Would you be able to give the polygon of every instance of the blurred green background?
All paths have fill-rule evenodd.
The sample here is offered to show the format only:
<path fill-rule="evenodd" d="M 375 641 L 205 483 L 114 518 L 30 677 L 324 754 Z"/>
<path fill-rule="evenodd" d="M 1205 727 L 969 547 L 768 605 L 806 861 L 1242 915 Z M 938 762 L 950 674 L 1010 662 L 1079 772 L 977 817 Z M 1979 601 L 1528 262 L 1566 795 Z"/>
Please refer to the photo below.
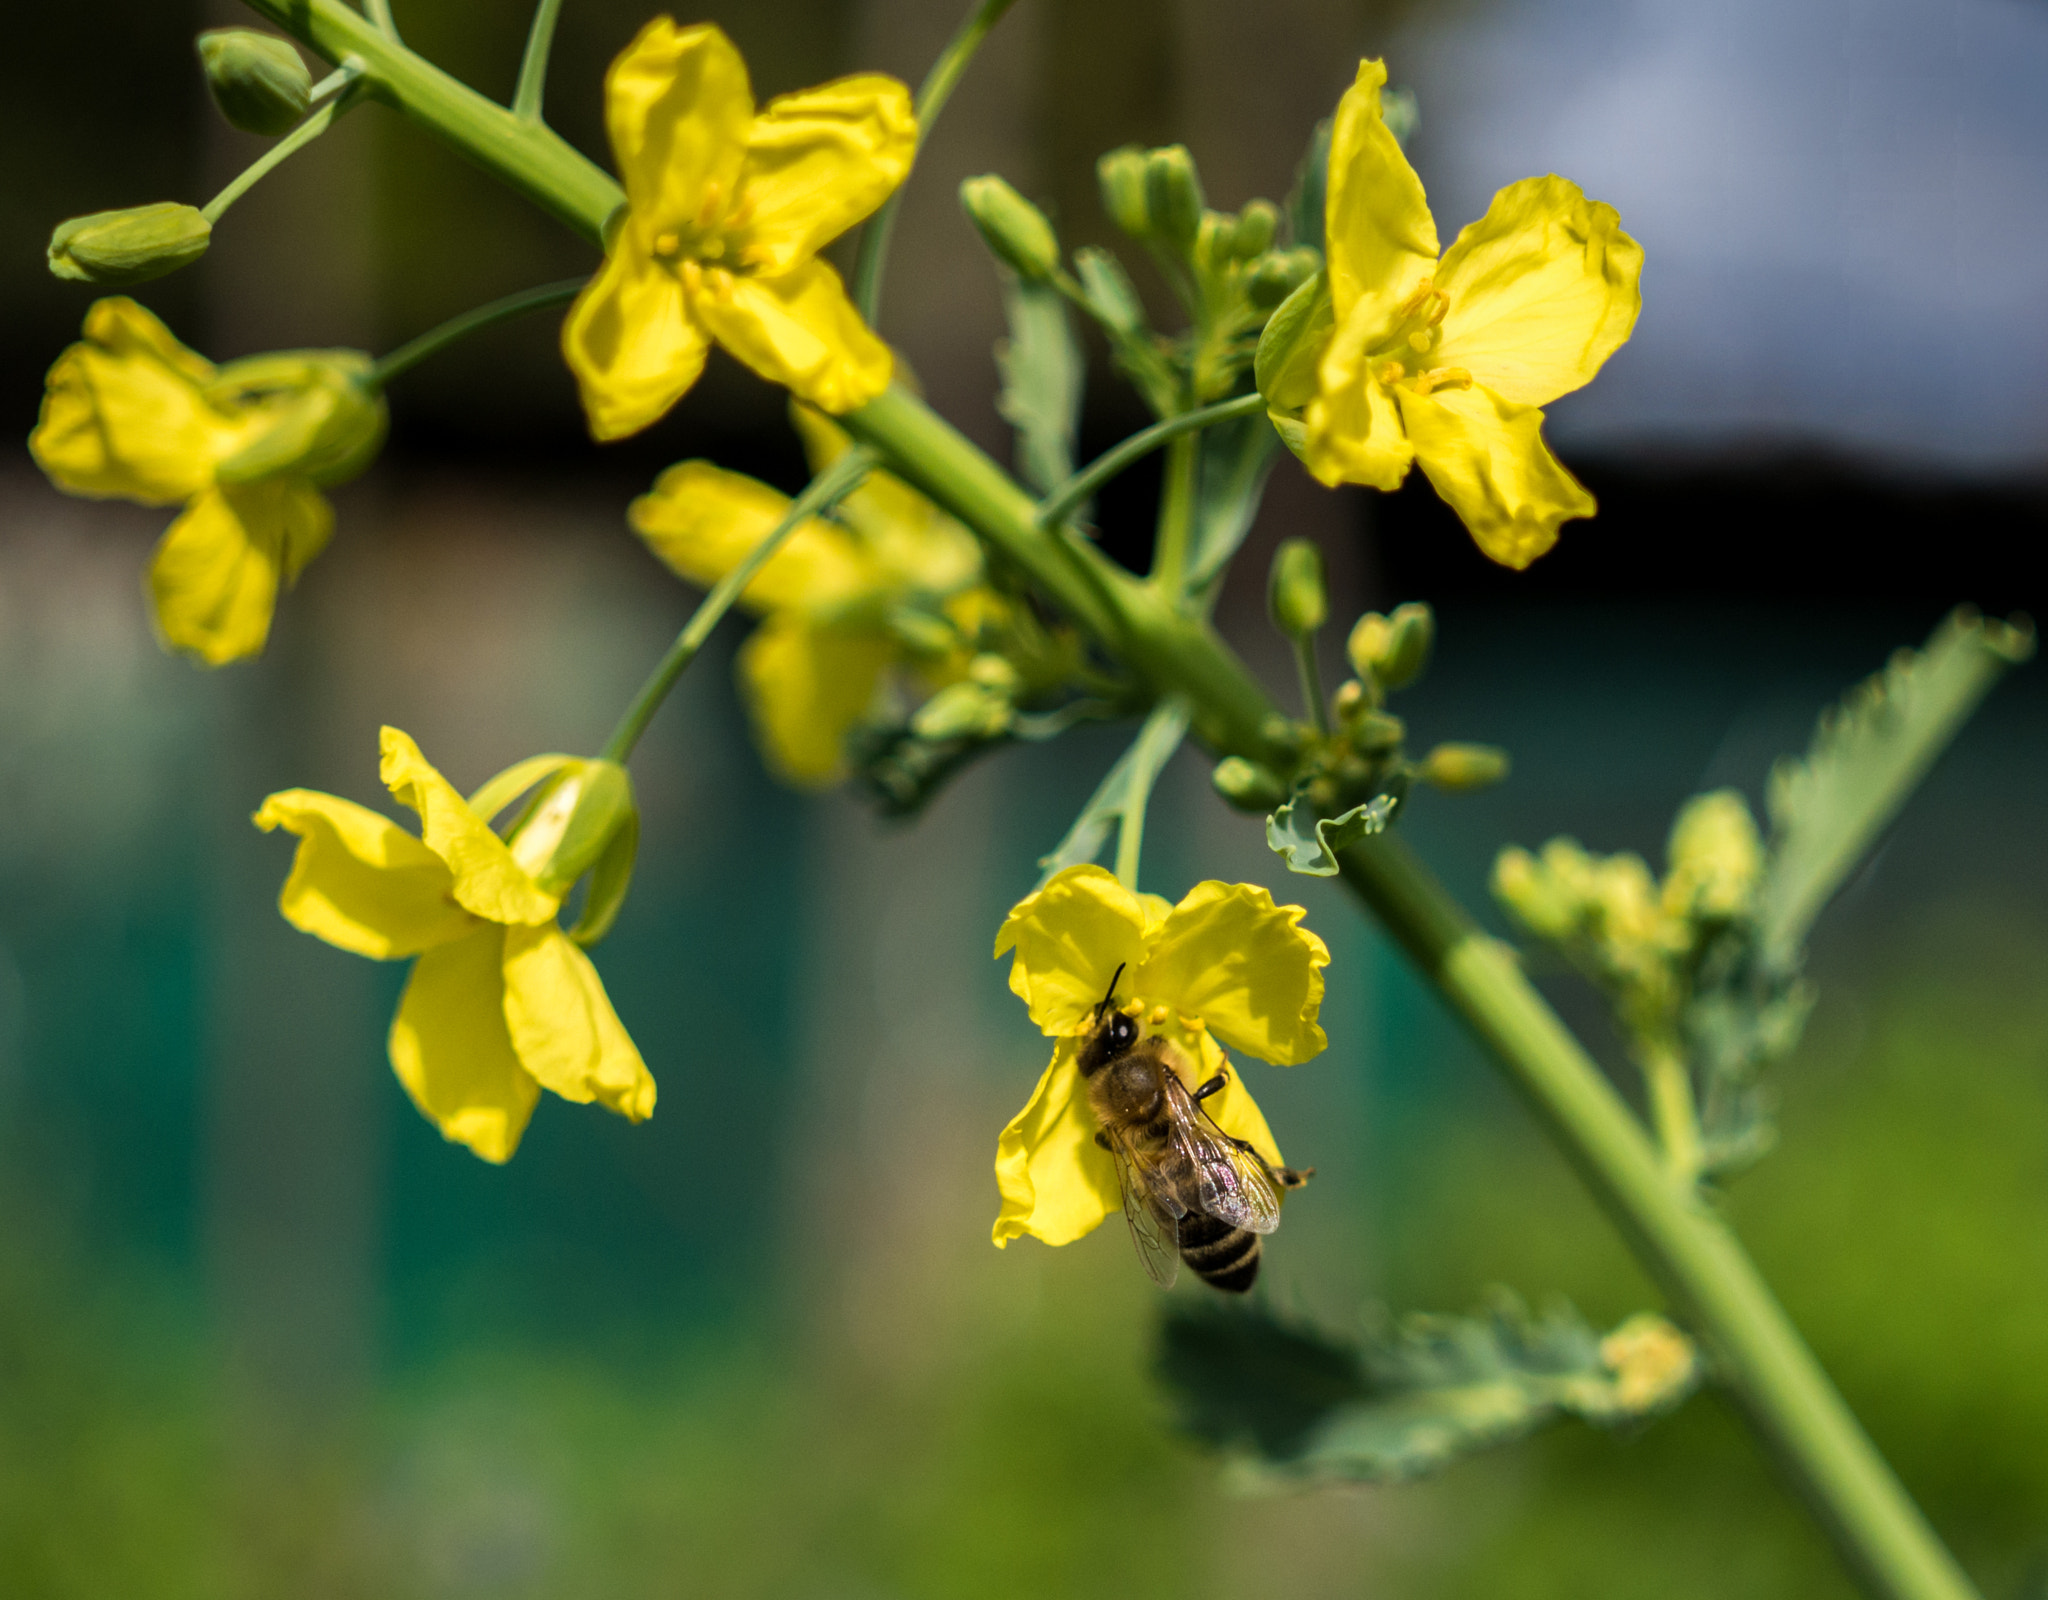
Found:
<path fill-rule="evenodd" d="M 15 447 L 0 465 L 0 1593 L 27 1597 L 1082 1596 L 1379 1593 L 1447 1600 L 1848 1594 L 1830 1554 L 1729 1408 L 1711 1394 L 1631 1439 L 1564 1429 L 1421 1485 L 1241 1500 L 1174 1434 L 1148 1372 L 1158 1299 L 1114 1226 L 1070 1250 L 990 1249 L 993 1143 L 1046 1053 L 986 953 L 996 924 L 1119 746 L 1099 733 L 985 762 L 910 829 L 775 789 L 761 773 L 730 689 L 731 626 L 663 712 L 636 762 L 648 829 L 632 900 L 598 959 L 663 1094 L 644 1128 L 549 1099 L 508 1169 L 447 1146 L 405 1103 L 381 1056 L 401 975 L 297 936 L 273 912 L 289 848 L 244 821 L 269 789 L 307 783 L 376 803 L 375 728 L 398 724 L 463 786 L 532 750 L 590 748 L 692 601 L 621 530 L 623 503 L 671 459 L 704 453 L 792 485 L 798 462 L 774 396 L 725 365 L 648 437 L 600 453 L 585 445 L 547 325 L 484 338 L 405 381 L 385 462 L 339 497 L 342 534 L 287 603 L 262 663 L 209 675 L 156 653 L 136 580 L 165 514 L 55 495 Z M 1743 1235 L 1884 1449 L 1991 1596 L 2016 1596 L 2048 1554 L 2048 696 L 2034 667 L 2000 689 L 1818 932 L 1815 1022 L 1781 1074 L 1784 1145 L 1731 1200 Z M 1958 601 L 2040 603 L 2018 555 L 2044 528 L 2036 478 L 1897 477 L 1796 451 L 1671 463 L 1616 446 L 1574 454 L 1607 508 L 1525 581 L 1488 572 L 1426 495 L 1325 496 L 1285 465 L 1223 615 L 1260 672 L 1284 687 L 1289 664 L 1259 615 L 1264 552 L 1283 532 L 1316 532 L 1331 552 L 1340 615 L 1417 596 L 1440 605 L 1441 661 L 1404 709 L 1420 737 L 1499 741 L 1518 763 L 1502 790 L 1412 808 L 1414 840 L 1475 907 L 1495 848 L 1561 833 L 1654 856 L 1687 794 L 1731 782 L 1758 800 L 1771 757 L 1803 745 L 1815 710 Z M 1248 1069 L 1285 1151 L 1320 1174 L 1271 1252 L 1265 1293 L 1340 1330 L 1369 1306 L 1462 1310 L 1490 1283 L 1571 1296 L 1598 1323 L 1657 1302 L 1557 1158 L 1460 1033 L 1337 891 L 1285 874 L 1183 754 L 1148 829 L 1147 886 L 1173 895 L 1205 875 L 1273 882 L 1332 944 L 1328 1055 L 1298 1070 Z M 1269 6 L 1020 0 L 912 186 L 886 325 L 940 406 L 993 448 L 994 284 L 950 196 L 959 175 L 997 166 L 1055 206 L 1072 241 L 1100 237 L 1087 163 L 1114 143 L 1187 134 L 1220 203 L 1284 189 L 1296 153 L 1363 51 L 1401 45 L 1419 12 L 1315 0 Z M 209 356 L 327 341 L 382 349 L 480 298 L 584 268 L 589 255 L 396 119 L 365 110 L 241 204 L 202 267 L 139 294 Z M 35 7 L 0 64 L 0 137 L 22 160 L 0 193 L 0 375 L 15 437 L 88 298 L 40 272 L 49 222 L 83 209 L 207 193 L 258 148 L 211 119 L 188 38 L 233 6 Z M 763 0 L 714 6 L 769 93 L 859 64 L 916 76 L 954 18 L 952 0 Z M 524 7 L 416 0 L 399 8 L 409 39 L 487 90 L 510 87 Z M 597 152 L 594 83 L 646 8 L 570 0 L 549 103 L 564 131 Z M 1543 974 L 1570 1019 L 1612 1058 L 1599 1009 L 1567 978 Z M 1087 427 L 1105 443 L 1133 414 L 1102 382 Z M 1142 547 L 1143 475 L 1104 514 Z M 1486 35 L 1483 6 L 1433 23 Z"/>

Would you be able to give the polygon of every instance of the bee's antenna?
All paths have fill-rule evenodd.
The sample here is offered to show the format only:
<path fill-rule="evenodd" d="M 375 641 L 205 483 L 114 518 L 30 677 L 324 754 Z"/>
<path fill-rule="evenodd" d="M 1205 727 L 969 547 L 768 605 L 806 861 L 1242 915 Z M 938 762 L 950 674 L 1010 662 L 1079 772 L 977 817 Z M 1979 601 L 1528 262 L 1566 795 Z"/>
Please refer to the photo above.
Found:
<path fill-rule="evenodd" d="M 1099 1015 L 1110 1006 L 1117 986 L 1126 967 L 1127 963 L 1118 966 L 1113 976 L 1107 992 L 1102 1000 L 1095 1009 L 1095 1013 Z"/>

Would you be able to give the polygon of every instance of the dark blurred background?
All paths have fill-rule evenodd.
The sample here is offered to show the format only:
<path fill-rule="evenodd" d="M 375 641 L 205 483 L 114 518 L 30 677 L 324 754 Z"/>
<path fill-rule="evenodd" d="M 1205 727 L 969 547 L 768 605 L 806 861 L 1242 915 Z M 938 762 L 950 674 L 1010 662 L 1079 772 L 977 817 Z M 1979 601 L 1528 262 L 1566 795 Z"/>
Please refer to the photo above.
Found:
<path fill-rule="evenodd" d="M 1146 1373 L 1155 1299 L 1114 1227 L 1067 1251 L 988 1249 L 994 1139 L 1043 1062 L 985 941 L 1119 746 L 1104 732 L 986 762 L 908 829 L 767 782 L 730 691 L 730 625 L 658 720 L 635 765 L 649 824 L 634 896 L 598 959 L 663 1093 L 644 1128 L 549 1100 L 506 1170 L 446 1145 L 404 1102 L 381 1053 L 401 975 L 295 935 L 272 909 L 289 851 L 244 822 L 270 788 L 308 783 L 375 803 L 375 727 L 395 722 L 464 786 L 531 750 L 591 748 L 692 602 L 623 531 L 623 504 L 672 459 L 704 454 L 793 488 L 801 465 L 777 396 L 721 359 L 673 416 L 626 446 L 589 445 L 546 318 L 487 335 L 404 378 L 382 463 L 339 497 L 340 535 L 284 607 L 263 662 L 208 675 L 156 652 L 138 576 L 168 513 L 64 499 L 14 445 L 0 460 L 0 1592 L 38 1597 L 895 1596 L 1380 1592 L 1435 1597 L 1846 1595 L 1831 1557 L 1729 1409 L 1711 1395 L 1630 1440 L 1564 1431 L 1413 1487 L 1242 1500 L 1174 1436 Z M 1642 329 L 1594 386 L 1553 409 L 1552 437 L 1604 506 L 1525 576 L 1487 567 L 1420 480 L 1391 498 L 1325 494 L 1284 462 L 1223 620 L 1280 693 L 1290 672 L 1259 606 L 1266 549 L 1289 531 L 1324 540 L 1343 617 L 1413 597 L 1439 606 L 1441 659 L 1406 708 L 1419 737 L 1496 740 L 1517 758 L 1500 791 L 1412 808 L 1415 841 L 1476 907 L 1494 850 L 1563 833 L 1652 856 L 1686 795 L 1728 782 L 1752 795 L 1824 703 L 1962 600 L 2038 613 L 2048 438 L 2048 9 L 2018 0 L 1687 6 L 1668 0 L 1393 6 L 1350 0 L 1018 0 L 912 179 L 882 323 L 939 407 L 994 450 L 995 283 L 951 195 L 961 175 L 999 169 L 1054 210 L 1069 241 L 1111 243 L 1093 197 L 1092 157 L 1121 141 L 1186 138 L 1219 205 L 1286 191 L 1298 153 L 1364 53 L 1383 53 L 1423 108 L 1413 149 L 1447 239 L 1506 180 L 1558 169 L 1617 206 L 1648 252 Z M 1999 690 L 1817 935 L 1820 1008 L 1782 1083 L 1785 1144 L 1733 1197 L 1737 1223 L 1879 1441 L 1994 1597 L 2048 1563 L 2048 837 L 2048 693 L 2032 667 Z M 1205 875 L 1273 881 L 1331 942 L 1330 1053 L 1293 1073 L 1251 1071 L 1284 1148 L 1321 1174 L 1272 1253 L 1273 1301 L 1344 1328 L 1370 1303 L 1459 1310 L 1495 1281 L 1610 1321 L 1656 1300 L 1551 1151 L 1462 1036 L 1338 893 L 1287 877 L 1183 755 L 1148 829 L 1147 886 L 1174 895 Z M 208 356 L 331 342 L 381 351 L 483 298 L 587 268 L 590 252 L 395 117 L 364 108 L 236 206 L 202 265 L 137 294 Z M 210 194 L 261 147 L 219 124 L 201 90 L 189 39 L 235 6 L 110 3 L 24 10 L 0 59 L 0 403 L 16 441 L 90 297 L 41 270 L 49 225 L 88 209 Z M 766 95 L 859 67 L 917 78 L 956 18 L 955 0 L 763 0 L 715 7 Z M 569 0 L 548 105 L 558 127 L 599 155 L 597 80 L 648 13 L 618 0 Z M 400 0 L 407 40 L 491 93 L 510 92 L 524 7 Z M 1142 471 L 1103 502 L 1110 540 L 1140 556 L 1153 486 Z M 1097 372 L 1086 446 L 1133 426 L 1135 406 Z M 1545 975 L 1588 1041 L 1613 1055 L 1597 1006 Z"/>

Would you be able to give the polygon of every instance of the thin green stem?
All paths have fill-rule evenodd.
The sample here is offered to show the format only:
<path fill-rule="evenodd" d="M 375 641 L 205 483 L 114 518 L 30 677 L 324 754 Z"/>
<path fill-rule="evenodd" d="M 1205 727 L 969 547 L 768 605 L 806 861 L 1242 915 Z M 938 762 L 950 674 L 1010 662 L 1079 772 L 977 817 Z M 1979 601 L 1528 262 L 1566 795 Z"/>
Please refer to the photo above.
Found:
<path fill-rule="evenodd" d="M 1383 833 L 1346 849 L 1340 859 L 1344 876 L 1494 1054 L 1708 1350 L 1717 1370 L 1798 1485 L 1869 1593 L 1893 1600 L 1976 1600 L 1974 1590 L 1866 1436 L 1726 1226 L 1690 1185 L 1674 1181 L 1645 1132 L 1586 1052 L 1524 976 L 1511 949 L 1484 935 L 1397 836 Z"/>
<path fill-rule="evenodd" d="M 1330 731 L 1327 702 L 1321 686 L 1320 671 L 1316 653 L 1314 632 L 1309 632 L 1292 640 L 1301 692 L 1308 714 L 1319 733 L 1327 737 Z"/>
<path fill-rule="evenodd" d="M 552 43 L 563 0 L 537 0 L 511 106 L 514 115 L 524 121 L 536 122 L 540 121 Z"/>
<path fill-rule="evenodd" d="M 377 29 L 394 43 L 401 42 L 390 0 L 365 0 L 365 11 Z"/>
<path fill-rule="evenodd" d="M 873 453 L 856 445 L 818 475 L 791 504 L 783 520 L 753 548 L 743 560 L 711 589 L 639 690 L 606 741 L 600 759 L 623 763 L 628 759 L 657 710 L 708 639 L 715 626 L 786 539 L 807 520 L 826 511 L 858 485 L 876 463 Z"/>
<path fill-rule="evenodd" d="M 1728 1230 L 1695 1196 L 1672 1184 L 1645 1132 L 1504 948 L 1478 934 L 1461 909 L 1394 837 L 1382 835 L 1344 852 L 1345 878 L 1520 1085 L 1644 1265 L 1667 1289 L 1869 1593 L 1887 1600 L 1974 1600 L 1972 1588 L 1862 1432 Z M 888 468 L 961 519 L 1160 695 L 1184 695 L 1197 733 L 1211 749 L 1292 772 L 1285 718 L 1215 632 L 1085 544 L 1062 545 L 1039 521 L 1035 503 L 1007 472 L 915 398 L 896 388 L 840 420 Z M 247 0 L 251 7 L 334 62 L 360 57 L 375 93 L 595 243 L 623 196 L 616 183 L 542 124 L 522 121 L 391 41 L 339 0 Z M 607 750 L 629 750 L 667 685 L 652 679 Z"/>
<path fill-rule="evenodd" d="M 928 72 L 914 101 L 921 148 L 931 129 L 980 45 L 1015 0 L 978 0 Z M 852 285 L 852 298 L 863 319 L 873 325 L 878 311 L 884 268 L 901 194 L 900 188 L 883 203 L 861 233 Z"/>
<path fill-rule="evenodd" d="M 1200 434 L 1182 431 L 1169 442 L 1163 476 L 1151 575 L 1152 581 L 1170 598 L 1177 602 L 1184 592 L 1189 549 L 1192 535 L 1200 462 Z"/>
<path fill-rule="evenodd" d="M 241 197 L 271 171 L 326 131 L 336 118 L 352 106 L 356 97 L 346 87 L 335 98 L 315 111 L 229 183 L 200 211 L 209 224 L 215 223 Z"/>
<path fill-rule="evenodd" d="M 587 283 L 586 278 L 560 281 L 511 294 L 450 319 L 412 339 L 378 360 L 372 370 L 371 381 L 379 387 L 444 349 L 477 332 L 528 313 L 571 301 Z"/>
<path fill-rule="evenodd" d="M 1660 1045 L 1647 1048 L 1639 1055 L 1653 1125 L 1673 1182 L 1690 1186 L 1698 1181 L 1701 1163 L 1699 1122 L 1695 1095 L 1688 1065 L 1679 1051 Z"/>
<path fill-rule="evenodd" d="M 1040 502 L 1037 513 L 1040 524 L 1050 527 L 1063 521 L 1105 484 L 1144 456 L 1183 435 L 1266 410 L 1266 402 L 1260 395 L 1248 394 L 1169 418 L 1131 435 L 1083 467 Z"/>
<path fill-rule="evenodd" d="M 1143 839 L 1150 798 L 1160 772 L 1178 749 L 1187 729 L 1188 715 L 1185 704 L 1177 698 L 1167 698 L 1154 707 L 1130 748 L 1126 781 L 1118 812 L 1118 839 L 1115 874 L 1128 890 L 1138 893 Z"/>

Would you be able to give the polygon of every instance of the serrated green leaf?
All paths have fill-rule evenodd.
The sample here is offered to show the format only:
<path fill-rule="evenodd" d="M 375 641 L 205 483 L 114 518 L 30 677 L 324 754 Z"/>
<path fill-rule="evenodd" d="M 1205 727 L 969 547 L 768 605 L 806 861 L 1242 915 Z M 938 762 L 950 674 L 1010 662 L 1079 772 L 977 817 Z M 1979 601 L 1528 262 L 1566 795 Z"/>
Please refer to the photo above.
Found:
<path fill-rule="evenodd" d="M 1822 717 L 1806 756 L 1782 761 L 1773 769 L 1769 789 L 1772 840 L 1759 917 L 1764 960 L 1774 966 L 1794 964 L 1807 932 L 1825 901 L 1840 887 L 1989 689 L 2009 667 L 2029 658 L 2035 646 L 2031 623 L 2000 623 L 1961 607 L 1944 620 L 1921 651 L 1899 651 L 1885 669 L 1859 685 Z"/>
<path fill-rule="evenodd" d="M 1071 477 L 1086 365 L 1073 333 L 1062 296 L 1048 284 L 1005 274 L 1002 291 L 1009 336 L 995 347 L 1002 383 L 996 407 L 1016 431 L 1016 463 L 1020 476 L 1043 495 Z"/>
<path fill-rule="evenodd" d="M 1155 778 L 1183 741 L 1189 722 L 1189 708 L 1184 701 L 1169 699 L 1155 706 L 1131 744 L 1109 770 L 1058 846 L 1039 861 L 1042 871 L 1039 887 L 1064 868 L 1098 860 L 1113 827 L 1127 827 L 1130 815 L 1147 804 Z"/>
<path fill-rule="evenodd" d="M 1306 796 L 1299 792 L 1267 818 L 1267 846 L 1282 857 L 1291 872 L 1322 877 L 1333 876 L 1340 870 L 1335 853 L 1367 836 L 1384 830 L 1393 815 L 1399 800 L 1393 794 L 1381 794 L 1332 818 L 1318 818 Z"/>
<path fill-rule="evenodd" d="M 1247 535 L 1257 515 L 1269 475 L 1280 451 L 1280 442 L 1269 421 L 1261 415 L 1234 420 L 1206 431 L 1201 442 L 1199 487 L 1190 549 L 1188 587 L 1197 596 L 1221 577 Z"/>
<path fill-rule="evenodd" d="M 1354 1342 L 1339 1340 L 1259 1306 L 1185 1305 L 1168 1309 L 1157 1366 L 1187 1431 L 1212 1445 L 1239 1453 L 1264 1475 L 1300 1479 L 1390 1481 L 1418 1477 L 1570 1414 L 1606 1427 L 1634 1423 L 1678 1404 L 1700 1380 L 1699 1361 L 1689 1341 L 1661 1317 L 1633 1317 L 1604 1339 L 1563 1302 L 1538 1318 L 1503 1291 L 1476 1316 L 1418 1316 Z"/>

